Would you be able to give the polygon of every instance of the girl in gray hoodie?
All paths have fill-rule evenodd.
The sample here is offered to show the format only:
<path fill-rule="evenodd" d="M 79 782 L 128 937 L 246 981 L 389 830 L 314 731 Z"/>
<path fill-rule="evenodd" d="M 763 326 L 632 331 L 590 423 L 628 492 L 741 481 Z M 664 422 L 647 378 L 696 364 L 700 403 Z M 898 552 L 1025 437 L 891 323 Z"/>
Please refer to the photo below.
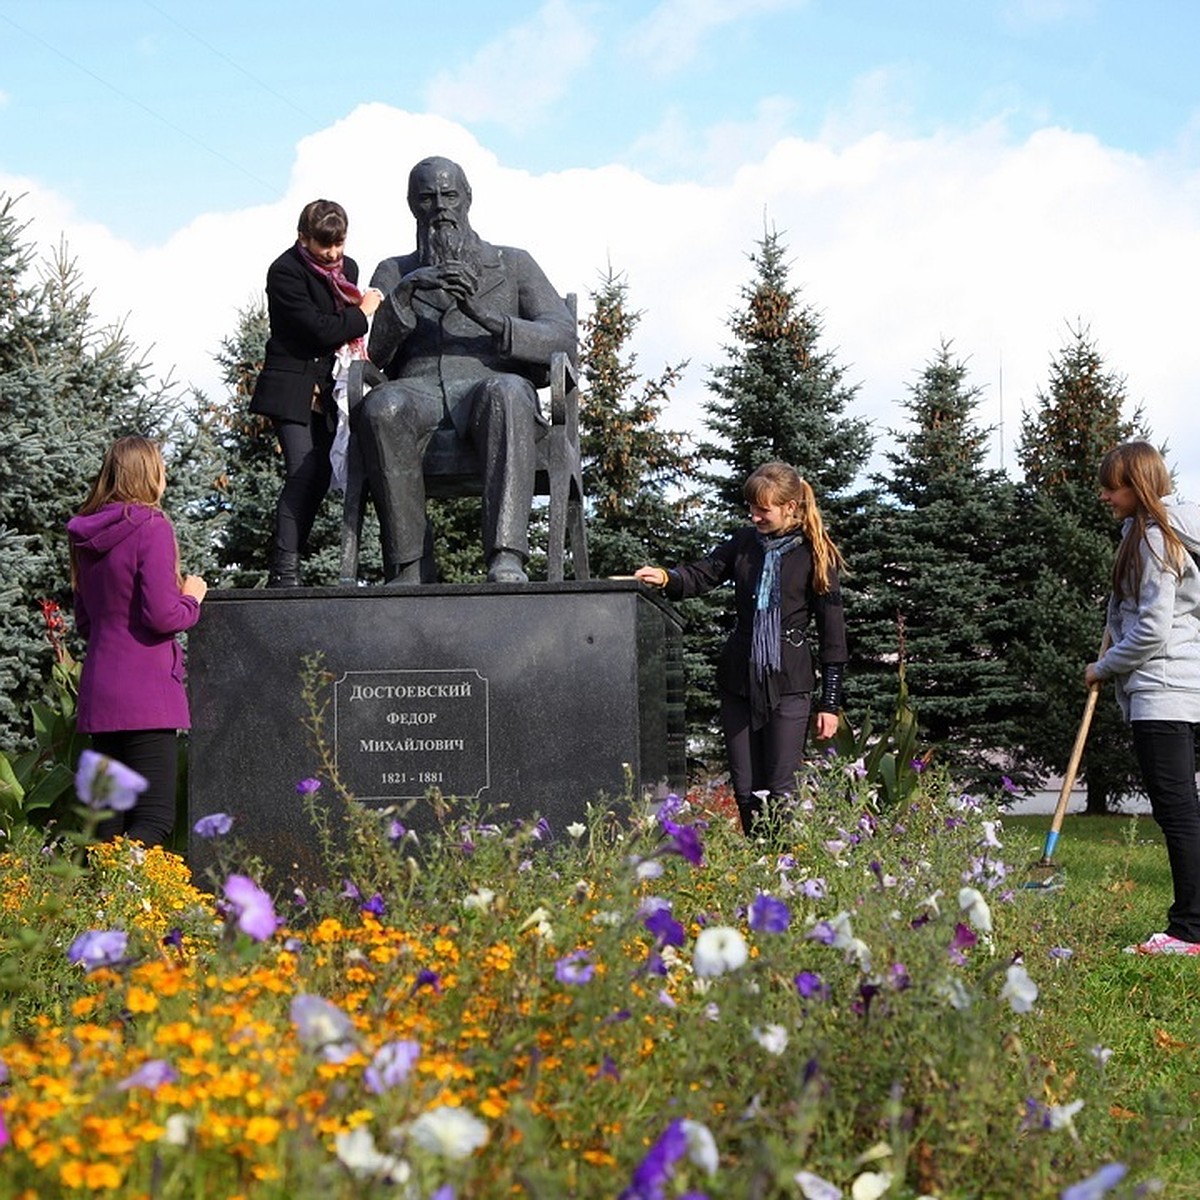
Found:
<path fill-rule="evenodd" d="M 1172 874 L 1174 899 L 1167 915 L 1167 929 L 1126 950 L 1144 954 L 1200 954 L 1200 802 L 1197 795 L 1195 737 L 1200 721 L 1200 507 L 1172 496 L 1170 474 L 1160 451 L 1145 441 L 1118 444 L 1105 455 L 1099 471 L 1100 498 L 1122 522 L 1122 538 L 1116 554 L 1107 617 L 1110 648 L 1084 670 L 1087 685 L 1113 678 L 1118 702 L 1131 727 L 1135 752 L 1154 818 L 1164 834 Z"/>

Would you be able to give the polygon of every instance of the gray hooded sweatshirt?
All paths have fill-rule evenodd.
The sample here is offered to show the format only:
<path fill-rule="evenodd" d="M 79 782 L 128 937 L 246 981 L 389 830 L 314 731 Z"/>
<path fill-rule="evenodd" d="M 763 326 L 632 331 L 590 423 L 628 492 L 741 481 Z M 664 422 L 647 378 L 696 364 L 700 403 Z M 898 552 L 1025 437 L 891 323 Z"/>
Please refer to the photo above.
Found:
<path fill-rule="evenodd" d="M 1126 720 L 1178 720 L 1200 723 L 1200 567 L 1195 556 L 1200 553 L 1200 507 L 1170 495 L 1163 499 L 1170 524 L 1187 548 L 1181 577 L 1162 565 L 1163 539 L 1157 526 L 1150 525 L 1140 551 L 1140 591 L 1137 599 L 1110 597 L 1106 619 L 1112 645 L 1096 664 L 1100 678 L 1113 678 L 1117 699 Z M 1129 536 L 1132 520 L 1125 520 L 1122 536 Z"/>

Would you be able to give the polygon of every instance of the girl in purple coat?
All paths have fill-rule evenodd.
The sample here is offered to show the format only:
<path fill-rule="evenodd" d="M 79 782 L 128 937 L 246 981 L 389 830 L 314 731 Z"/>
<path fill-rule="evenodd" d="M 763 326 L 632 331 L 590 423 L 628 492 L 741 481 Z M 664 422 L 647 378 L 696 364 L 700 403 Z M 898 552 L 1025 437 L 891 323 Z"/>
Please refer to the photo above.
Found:
<path fill-rule="evenodd" d="M 171 835 L 175 813 L 177 730 L 190 727 L 181 647 L 174 636 L 195 624 L 208 585 L 198 575 L 181 576 L 174 530 L 159 506 L 166 485 L 164 460 L 157 445 L 142 436 L 120 437 L 110 448 L 84 504 L 68 524 L 76 628 L 89 643 L 82 670 L 77 710 L 77 729 L 92 735 L 93 748 L 135 770 L 149 782 L 134 808 L 102 823 L 97 832 L 101 840 L 123 835 L 151 846 L 164 844 Z"/>

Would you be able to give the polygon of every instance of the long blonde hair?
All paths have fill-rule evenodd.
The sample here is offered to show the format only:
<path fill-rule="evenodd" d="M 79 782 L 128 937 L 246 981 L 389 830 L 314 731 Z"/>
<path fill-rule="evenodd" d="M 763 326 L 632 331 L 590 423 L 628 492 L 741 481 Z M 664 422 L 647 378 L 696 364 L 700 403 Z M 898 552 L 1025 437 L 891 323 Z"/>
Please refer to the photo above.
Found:
<path fill-rule="evenodd" d="M 777 460 L 760 466 L 747 478 L 743 491 L 746 503 L 754 505 L 797 503 L 796 525 L 810 544 L 813 561 L 813 582 L 816 593 L 827 594 L 837 589 L 836 573 L 844 568 L 843 556 L 828 534 L 811 485 L 789 464 Z"/>
<path fill-rule="evenodd" d="M 138 435 L 130 435 L 116 439 L 106 452 L 100 469 L 77 515 L 88 515 L 111 503 L 134 504 L 159 509 L 166 478 L 165 464 L 159 446 L 151 439 Z M 70 546 L 71 583 L 76 586 L 78 578 L 76 545 L 72 539 Z M 177 548 L 176 574 L 182 584 Z"/>
<path fill-rule="evenodd" d="M 1134 494 L 1136 506 L 1131 516 L 1132 525 L 1118 547 L 1113 566 L 1112 589 L 1118 601 L 1130 595 L 1136 602 L 1140 593 L 1140 546 L 1144 541 L 1148 546 L 1147 532 L 1150 525 L 1157 526 L 1162 536 L 1164 556 L 1150 549 L 1162 567 L 1172 571 L 1181 579 L 1187 551 L 1180 537 L 1171 526 L 1162 499 L 1173 490 L 1169 471 L 1160 452 L 1147 441 L 1132 441 L 1119 444 L 1108 451 L 1101 462 L 1098 475 L 1100 486 L 1109 491 L 1128 486 Z"/>

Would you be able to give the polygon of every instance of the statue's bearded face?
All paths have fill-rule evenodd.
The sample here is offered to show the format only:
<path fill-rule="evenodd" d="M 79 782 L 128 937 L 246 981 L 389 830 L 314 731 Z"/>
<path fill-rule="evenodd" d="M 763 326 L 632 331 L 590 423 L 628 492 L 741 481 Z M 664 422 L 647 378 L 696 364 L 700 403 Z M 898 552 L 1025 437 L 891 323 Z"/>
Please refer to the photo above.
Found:
<path fill-rule="evenodd" d="M 476 237 L 469 223 L 470 192 L 465 179 L 455 164 L 435 159 L 415 169 L 410 181 L 409 202 L 417 222 L 418 250 L 423 264 L 439 265 L 449 262 L 463 262 L 471 264 L 478 259 L 475 250 Z"/>

